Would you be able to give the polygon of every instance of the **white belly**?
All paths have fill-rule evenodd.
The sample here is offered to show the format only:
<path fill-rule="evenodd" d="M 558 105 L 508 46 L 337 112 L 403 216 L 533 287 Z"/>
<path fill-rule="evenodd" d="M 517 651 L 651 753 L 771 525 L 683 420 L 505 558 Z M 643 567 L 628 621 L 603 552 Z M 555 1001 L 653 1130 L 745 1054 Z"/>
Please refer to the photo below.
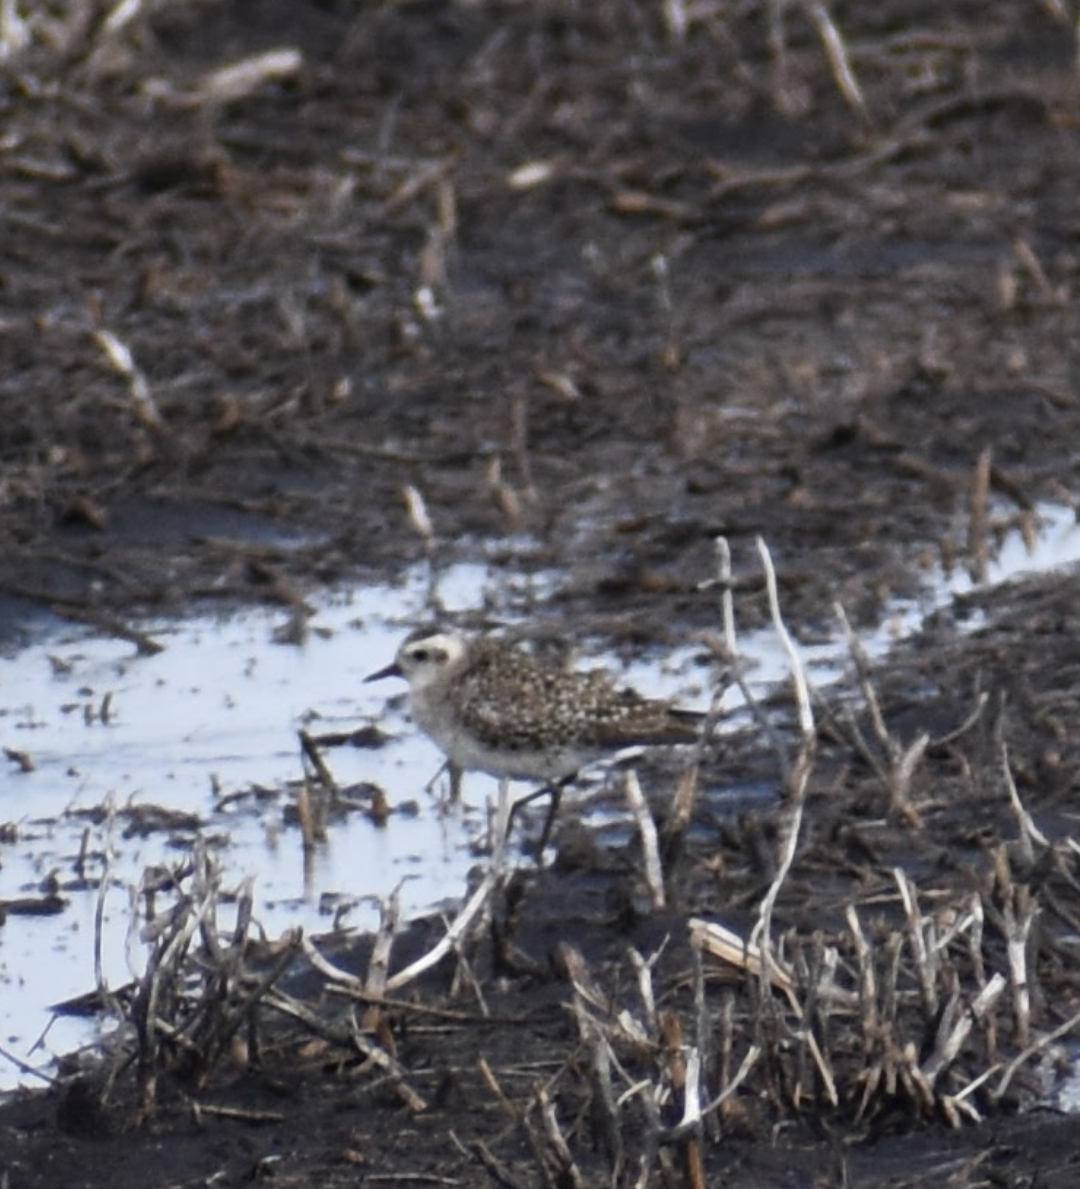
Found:
<path fill-rule="evenodd" d="M 414 697 L 412 708 L 415 721 L 457 767 L 467 771 L 482 771 L 497 777 L 553 782 L 561 781 L 598 759 L 603 752 L 578 747 L 536 748 L 502 748 L 489 746 L 441 713 L 433 714 L 422 698 Z"/>

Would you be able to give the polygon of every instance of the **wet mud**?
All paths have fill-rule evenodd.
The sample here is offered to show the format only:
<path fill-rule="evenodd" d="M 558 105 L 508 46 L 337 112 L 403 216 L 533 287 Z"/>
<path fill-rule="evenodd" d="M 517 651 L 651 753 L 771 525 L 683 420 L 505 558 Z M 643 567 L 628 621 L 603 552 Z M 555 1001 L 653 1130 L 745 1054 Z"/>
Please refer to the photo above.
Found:
<path fill-rule="evenodd" d="M 3 64 L 0 279 L 0 594 L 5 639 L 16 644 L 39 615 L 132 634 L 144 613 L 266 601 L 292 608 L 301 640 L 309 594 L 324 585 L 465 559 L 557 576 L 535 609 L 541 630 L 643 655 L 698 640 L 723 674 L 714 538 L 730 540 L 740 626 L 768 620 L 756 538 L 770 545 L 785 621 L 804 640 L 833 625 L 838 601 L 858 629 L 942 562 L 980 573 L 1006 526 L 1033 526 L 1041 499 L 1072 504 L 1077 487 L 1080 114 L 1075 31 L 1048 4 L 705 7 L 635 3 L 200 2 L 159 4 L 110 23 L 108 6 L 70 2 L 34 13 Z M 266 948 L 243 933 L 217 948 L 196 927 L 134 996 L 132 1053 L 0 1106 L 0 1167 L 16 1187 L 419 1181 L 435 1184 L 1073 1185 L 1080 1154 L 1074 1121 L 1058 1112 L 1078 1004 L 1080 668 L 1076 573 L 1065 570 L 965 597 L 887 659 L 812 702 L 814 729 L 801 735 L 793 692 L 781 690 L 745 728 L 703 749 L 692 783 L 674 759 L 639 769 L 663 861 L 662 908 L 639 835 L 608 841 L 563 812 L 550 864 L 522 866 L 491 892 L 488 923 L 433 969 L 390 992 L 393 979 L 446 932 L 444 921 L 417 922 L 382 956 L 371 940 L 326 951 L 361 981 L 335 980 L 300 943 Z M 746 944 L 768 905 L 765 958 L 709 952 L 694 921 L 720 923 Z M 182 923 L 214 878 L 197 866 L 158 894 Z"/>

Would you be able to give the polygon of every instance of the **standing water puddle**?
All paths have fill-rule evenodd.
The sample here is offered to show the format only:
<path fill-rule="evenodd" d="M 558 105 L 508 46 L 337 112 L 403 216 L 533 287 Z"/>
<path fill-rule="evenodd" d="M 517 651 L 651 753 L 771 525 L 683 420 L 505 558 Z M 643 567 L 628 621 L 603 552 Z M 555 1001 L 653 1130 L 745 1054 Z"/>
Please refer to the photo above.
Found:
<path fill-rule="evenodd" d="M 302 647 L 273 644 L 282 615 L 264 611 L 139 625 L 166 647 L 155 657 L 134 656 L 132 645 L 69 630 L 0 662 L 0 745 L 31 758 L 34 770 L 20 774 L 11 762 L 0 790 L 0 824 L 13 840 L 0 843 L 0 901 L 39 898 L 54 889 L 67 904 L 52 918 L 11 913 L 0 927 L 0 1047 L 38 1067 L 87 1040 L 86 1023 L 60 1018 L 34 1048 L 50 1020 L 48 1005 L 93 989 L 96 884 L 105 872 L 102 970 L 113 989 L 128 981 L 129 891 L 147 865 L 178 861 L 176 842 L 202 835 L 217 847 L 235 886 L 254 874 L 257 917 L 271 937 L 298 925 L 315 934 L 334 927 L 333 911 L 343 906 L 345 924 L 366 930 L 377 923 L 376 901 L 401 885 L 402 910 L 408 916 L 461 896 L 473 858 L 468 845 L 483 829 L 494 780 L 467 776 L 465 803 L 446 809 L 426 788 L 442 762 L 438 751 L 397 713 L 385 718 L 394 738 L 385 748 L 338 748 L 327 758 L 341 786 L 368 780 L 386 789 L 393 812 L 383 828 L 359 812 L 333 824 L 328 841 L 306 863 L 297 827 L 284 825 L 278 797 L 263 806 L 258 789 L 279 791 L 302 772 L 296 731 L 344 732 L 382 716 L 390 689 L 361 680 L 389 660 L 409 623 L 424 617 L 427 577 L 418 572 L 398 588 L 367 588 L 321 600 Z M 1030 552 L 1017 532 L 1006 539 L 992 568 L 991 581 L 1080 559 L 1080 533 L 1068 508 L 1041 508 L 1042 533 Z M 439 596 L 448 611 L 476 608 L 486 601 L 510 615 L 531 593 L 480 567 L 459 566 L 440 575 Z M 937 579 L 924 599 L 898 605 L 865 644 L 874 655 L 917 628 L 926 615 L 973 585 L 960 574 Z M 625 679 L 645 692 L 694 700 L 688 686 L 700 649 L 687 647 L 662 667 L 640 661 L 625 670 Z M 786 675 L 786 663 L 771 631 L 740 639 L 756 688 L 765 689 Z M 822 686 L 845 670 L 846 645 L 836 640 L 803 649 L 810 677 Z M 191 822 L 145 832 L 134 829 L 133 805 L 192 815 Z M 13 1063 L 0 1062 L 0 1086 L 13 1084 L 20 1074 Z"/>

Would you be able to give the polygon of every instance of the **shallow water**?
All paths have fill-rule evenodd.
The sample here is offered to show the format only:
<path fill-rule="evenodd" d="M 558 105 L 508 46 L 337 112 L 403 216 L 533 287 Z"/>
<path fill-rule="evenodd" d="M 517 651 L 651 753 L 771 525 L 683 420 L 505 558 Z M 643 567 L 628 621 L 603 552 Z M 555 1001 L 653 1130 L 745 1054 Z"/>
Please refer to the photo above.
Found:
<path fill-rule="evenodd" d="M 330 930 L 340 909 L 344 924 L 366 930 L 377 922 L 376 900 L 400 886 L 403 912 L 411 915 L 460 896 L 475 858 L 468 844 L 483 832 L 495 782 L 478 775 L 467 776 L 465 803 L 446 807 L 437 750 L 410 727 L 402 708 L 385 709 L 400 686 L 363 683 L 363 677 L 388 662 L 405 630 L 426 614 L 431 594 L 427 572 L 421 567 L 397 588 L 373 587 L 322 597 L 303 645 L 273 642 L 285 615 L 264 610 L 139 625 L 166 646 L 158 656 L 139 657 L 131 644 L 72 630 L 51 634 L 0 663 L 0 745 L 29 754 L 35 770 L 21 774 L 10 763 L 0 790 L 0 822 L 16 825 L 16 841 L 0 844 L 0 899 L 35 896 L 54 886 L 70 905 L 56 917 L 10 915 L 0 929 L 0 1047 L 39 1067 L 88 1039 L 87 1022 L 58 1020 L 39 1048 L 34 1044 L 51 1019 L 46 1006 L 92 989 L 97 891 L 71 887 L 83 852 L 82 872 L 92 884 L 104 877 L 103 971 L 110 987 L 128 982 L 129 891 L 147 865 L 180 860 L 177 843 L 208 837 L 236 884 L 254 875 L 258 918 L 271 937 L 297 924 L 314 933 Z M 394 812 L 381 828 L 359 811 L 332 825 L 327 843 L 306 863 L 298 828 L 283 822 L 283 788 L 302 774 L 296 731 L 345 731 L 375 720 L 395 737 L 376 750 L 339 748 L 325 756 L 341 785 L 368 780 L 384 788 Z M 447 613 L 490 604 L 508 621 L 526 614 L 545 578 L 509 580 L 501 570 L 459 565 L 439 575 L 438 598 Z M 1080 559 L 1080 534 L 1070 509 L 1043 508 L 1042 531 L 1031 553 L 1018 532 L 1007 537 L 992 568 L 991 581 Z M 697 647 L 686 647 L 661 664 L 639 660 L 625 669 L 625 679 L 645 692 L 707 702 L 707 676 Z M 922 599 L 897 604 L 865 644 L 877 655 L 973 584 L 966 574 L 933 576 Z M 786 661 L 770 629 L 740 638 L 756 687 L 767 688 L 786 674 Z M 198 824 L 140 835 L 129 833 L 129 807 L 153 805 L 193 814 Z M 811 679 L 822 686 L 845 670 L 847 648 L 840 638 L 802 649 Z M 27 1080 L 12 1063 L 0 1061 L 0 1086 Z M 278 794 L 260 800 L 259 786 Z"/>

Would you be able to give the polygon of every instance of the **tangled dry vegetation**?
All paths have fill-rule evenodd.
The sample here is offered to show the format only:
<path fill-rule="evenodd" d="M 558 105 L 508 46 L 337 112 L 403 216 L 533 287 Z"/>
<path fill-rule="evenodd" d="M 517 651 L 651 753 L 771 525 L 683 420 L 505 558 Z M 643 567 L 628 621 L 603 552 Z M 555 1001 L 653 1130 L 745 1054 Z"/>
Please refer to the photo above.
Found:
<path fill-rule="evenodd" d="M 944 737 L 920 731 L 904 746 L 889 730 L 868 661 L 852 639 L 859 688 L 826 697 L 811 690 L 781 616 L 771 558 L 761 547 L 773 620 L 792 662 L 791 703 L 755 704 L 751 749 L 779 772 L 780 803 L 758 819 L 728 817 L 711 844 L 702 844 L 702 786 L 716 777 L 703 746 L 658 813 L 647 804 L 634 771 L 622 777 L 636 836 L 619 860 L 635 906 L 611 911 L 611 869 L 589 868 L 587 878 L 605 885 L 606 920 L 560 916 L 546 936 L 535 931 L 551 886 L 580 876 L 559 851 L 552 873 L 514 865 L 499 845 L 455 919 L 401 929 L 395 897 L 383 905 L 383 928 L 360 946 L 292 934 L 268 944 L 253 921 L 250 884 L 228 897 L 234 925 L 222 928 L 225 876 L 204 850 L 166 878 L 156 871 L 138 894 L 137 926 L 148 958 L 137 984 L 104 1000 L 124 1022 L 103 1072 L 81 1080 L 80 1109 L 121 1126 L 149 1122 L 180 1087 L 197 1113 L 223 1111 L 256 1124 L 279 1117 L 275 1109 L 208 1106 L 208 1095 L 245 1068 L 271 1078 L 336 1071 L 370 1099 L 436 1129 L 447 1096 L 473 1103 L 466 1132 L 459 1116 L 439 1137 L 448 1150 L 476 1162 L 501 1186 L 683 1183 L 701 1188 L 729 1136 L 763 1136 L 798 1119 L 846 1141 L 940 1123 L 956 1127 L 1053 1100 L 1080 1020 L 1073 951 L 1080 918 L 1080 844 L 1070 833 L 1051 841 L 1020 800 L 999 718 L 985 764 L 968 752 L 968 796 L 999 804 L 978 823 L 970 863 L 943 864 L 925 839 L 947 790 L 933 785 L 990 713 L 986 696 Z M 735 638 L 730 575 L 723 549 L 719 577 L 725 608 L 719 691 L 743 679 Z M 307 789 L 330 779 L 320 763 Z"/>

